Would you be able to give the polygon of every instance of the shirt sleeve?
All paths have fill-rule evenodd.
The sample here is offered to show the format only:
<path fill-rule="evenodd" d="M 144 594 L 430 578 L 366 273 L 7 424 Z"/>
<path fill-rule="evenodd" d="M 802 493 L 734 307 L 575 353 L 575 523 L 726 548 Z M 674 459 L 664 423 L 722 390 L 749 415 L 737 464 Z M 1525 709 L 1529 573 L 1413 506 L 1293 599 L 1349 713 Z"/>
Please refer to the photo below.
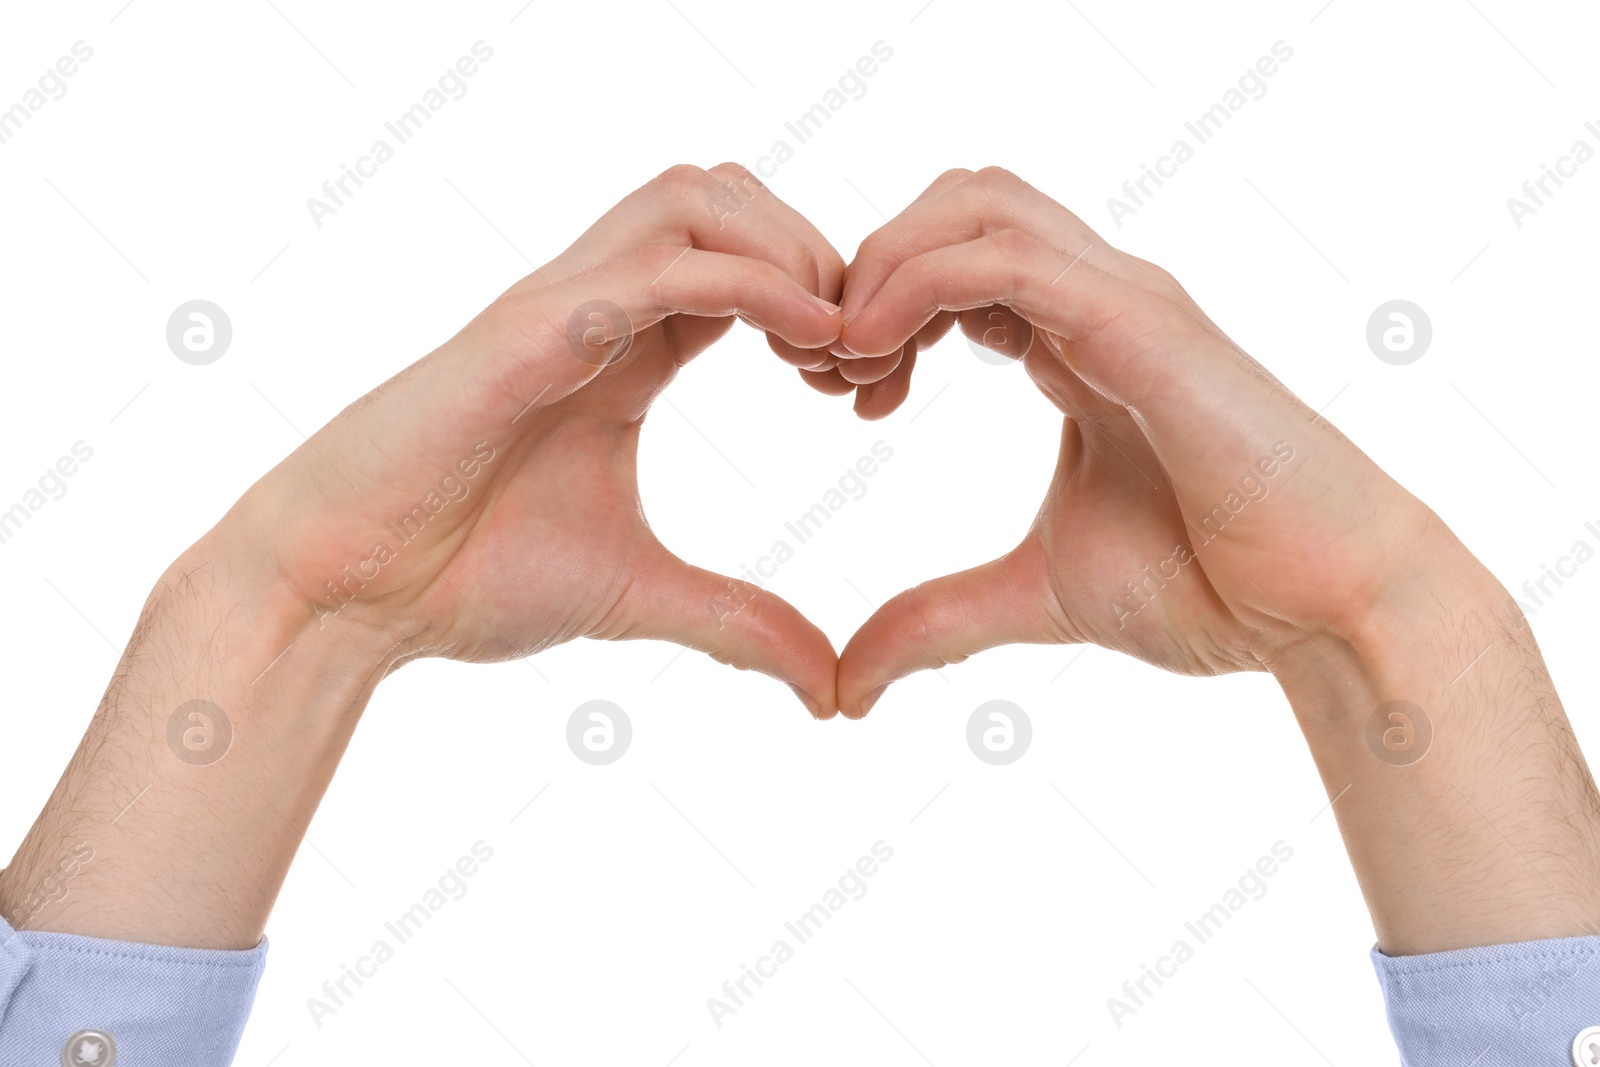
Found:
<path fill-rule="evenodd" d="M 125 942 L 59 933 L 18 931 L 0 918 L 0 1064 L 68 1065 L 72 1067 L 224 1067 L 232 1062 L 264 968 L 267 940 L 247 951 L 207 950 Z"/>
<path fill-rule="evenodd" d="M 1386 1004 L 1388 1021 L 1406 1067 L 1560 1067 L 1600 1065 L 1600 936 L 1543 940 L 1400 957 L 1387 956 L 1374 947 L 1371 955 Z"/>

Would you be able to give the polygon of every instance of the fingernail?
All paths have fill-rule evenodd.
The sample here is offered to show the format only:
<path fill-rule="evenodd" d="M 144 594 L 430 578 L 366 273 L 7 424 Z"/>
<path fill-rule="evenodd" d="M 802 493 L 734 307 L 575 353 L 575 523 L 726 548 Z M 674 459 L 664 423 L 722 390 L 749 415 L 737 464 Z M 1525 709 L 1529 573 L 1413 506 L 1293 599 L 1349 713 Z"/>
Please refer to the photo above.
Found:
<path fill-rule="evenodd" d="M 806 707 L 813 718 L 820 718 L 820 704 L 804 690 L 798 686 L 791 684 L 790 688 Z"/>
<path fill-rule="evenodd" d="M 814 301 L 826 311 L 830 314 L 841 312 L 841 307 L 818 296 L 813 295 Z"/>
<path fill-rule="evenodd" d="M 861 704 L 861 715 L 865 716 L 879 700 L 888 687 L 887 683 L 871 691 L 863 700 Z"/>

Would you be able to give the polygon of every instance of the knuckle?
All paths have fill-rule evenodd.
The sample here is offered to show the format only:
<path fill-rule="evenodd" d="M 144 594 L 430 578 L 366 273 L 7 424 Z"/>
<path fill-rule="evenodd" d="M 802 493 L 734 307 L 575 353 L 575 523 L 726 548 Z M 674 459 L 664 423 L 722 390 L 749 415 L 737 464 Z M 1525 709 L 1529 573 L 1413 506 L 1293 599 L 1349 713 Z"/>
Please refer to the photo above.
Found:
<path fill-rule="evenodd" d="M 801 243 L 789 254 L 786 272 L 802 286 L 808 290 L 821 287 L 822 277 L 819 263 L 814 253 Z"/>
<path fill-rule="evenodd" d="M 687 245 L 658 241 L 653 241 L 634 250 L 628 257 L 628 262 L 623 274 L 638 276 L 648 275 L 651 280 L 643 293 L 653 308 L 665 308 L 668 304 L 667 296 L 670 291 L 664 283 L 664 279 L 670 272 L 670 268 L 690 250 Z"/>
<path fill-rule="evenodd" d="M 981 169 L 974 175 L 975 179 L 987 187 L 1006 188 L 1013 187 L 1021 183 L 1021 179 L 1011 171 L 998 166 L 988 166 Z"/>
<path fill-rule="evenodd" d="M 861 267 L 875 263 L 887 257 L 893 239 L 883 229 L 870 234 L 860 242 L 850 265 L 852 275 L 858 274 Z"/>
<path fill-rule="evenodd" d="M 690 164 L 678 164 L 666 169 L 650 183 L 652 187 L 673 195 L 702 194 L 711 182 L 710 176 L 700 167 Z"/>
<path fill-rule="evenodd" d="M 1031 254 L 1037 247 L 1037 240 L 1029 234 L 1017 228 L 1008 227 L 994 231 L 989 235 L 997 249 L 1009 259 Z"/>
<path fill-rule="evenodd" d="M 786 244 L 780 248 L 771 249 L 763 253 L 767 259 L 753 258 L 749 267 L 774 287 L 780 286 L 797 285 L 809 292 L 817 286 L 817 275 L 814 257 L 803 246 Z"/>
<path fill-rule="evenodd" d="M 1153 262 L 1129 253 L 1122 253 L 1128 261 L 1134 264 L 1149 277 L 1156 280 L 1176 284 L 1176 279 L 1166 270 Z"/>
<path fill-rule="evenodd" d="M 709 170 L 709 174 L 724 182 L 734 185 L 739 191 L 752 194 L 766 190 L 766 186 L 758 177 L 741 164 L 729 161 L 718 164 Z"/>
<path fill-rule="evenodd" d="M 635 249 L 631 256 L 635 269 L 652 271 L 654 276 L 659 280 L 659 276 L 664 270 L 687 250 L 686 245 L 661 241 L 652 241 Z"/>
<path fill-rule="evenodd" d="M 822 257 L 818 264 L 825 268 L 826 276 L 833 279 L 835 283 L 842 282 L 842 277 L 847 265 L 841 253 L 830 243 L 825 243 L 822 250 Z"/>
<path fill-rule="evenodd" d="M 1177 310 L 1198 309 L 1187 291 L 1173 274 L 1156 264 L 1128 253 L 1117 252 L 1120 262 L 1130 269 L 1126 272 L 1134 282 L 1153 294 L 1157 300 L 1175 305 Z"/>
<path fill-rule="evenodd" d="M 900 616 L 895 628 L 906 647 L 907 657 L 914 660 L 920 668 L 940 668 L 946 663 L 935 654 L 937 634 L 932 624 L 929 592 L 926 585 L 919 585 L 908 591 L 900 607 Z"/>

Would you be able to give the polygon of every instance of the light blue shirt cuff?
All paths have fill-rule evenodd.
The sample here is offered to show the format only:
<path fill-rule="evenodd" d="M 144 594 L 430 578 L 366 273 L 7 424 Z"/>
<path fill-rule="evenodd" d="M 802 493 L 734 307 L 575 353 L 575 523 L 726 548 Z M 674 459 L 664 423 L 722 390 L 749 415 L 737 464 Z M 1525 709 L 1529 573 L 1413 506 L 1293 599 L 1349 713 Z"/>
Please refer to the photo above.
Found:
<path fill-rule="evenodd" d="M 49 932 L 16 931 L 0 918 L 0 1064 L 75 1065 L 127 1067 L 226 1067 L 234 1058 L 265 964 L 267 940 L 249 950 L 231 951 L 168 947 Z"/>
<path fill-rule="evenodd" d="M 1582 1033 L 1592 1030 L 1592 1049 L 1587 1035 L 1576 1063 L 1600 1065 L 1600 937 L 1591 936 L 1534 941 L 1391 958 L 1374 948 L 1371 956 L 1386 1003 L 1389 1024 L 1406 1067 L 1569 1067 L 1575 1062 L 1574 1044 Z"/>

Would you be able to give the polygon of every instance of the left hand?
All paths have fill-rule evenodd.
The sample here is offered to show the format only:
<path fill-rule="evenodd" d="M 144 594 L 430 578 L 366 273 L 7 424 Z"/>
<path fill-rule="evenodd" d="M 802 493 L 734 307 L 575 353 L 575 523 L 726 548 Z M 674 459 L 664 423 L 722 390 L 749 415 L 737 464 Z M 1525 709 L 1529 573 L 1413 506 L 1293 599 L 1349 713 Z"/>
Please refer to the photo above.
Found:
<path fill-rule="evenodd" d="M 370 636 L 401 659 L 427 655 L 483 662 L 527 656 L 577 637 L 667 639 L 781 679 L 821 718 L 836 713 L 834 649 L 821 631 L 773 593 L 691 566 L 663 547 L 647 525 L 637 487 L 636 451 L 643 418 L 680 368 L 726 333 L 737 316 L 771 334 L 778 353 L 803 364 L 838 337 L 842 259 L 812 226 L 735 164 L 711 170 L 676 166 L 625 199 L 558 257 L 513 287 L 446 344 L 344 411 L 249 491 L 225 530 L 267 537 L 268 567 L 319 628 L 335 625 Z"/>

